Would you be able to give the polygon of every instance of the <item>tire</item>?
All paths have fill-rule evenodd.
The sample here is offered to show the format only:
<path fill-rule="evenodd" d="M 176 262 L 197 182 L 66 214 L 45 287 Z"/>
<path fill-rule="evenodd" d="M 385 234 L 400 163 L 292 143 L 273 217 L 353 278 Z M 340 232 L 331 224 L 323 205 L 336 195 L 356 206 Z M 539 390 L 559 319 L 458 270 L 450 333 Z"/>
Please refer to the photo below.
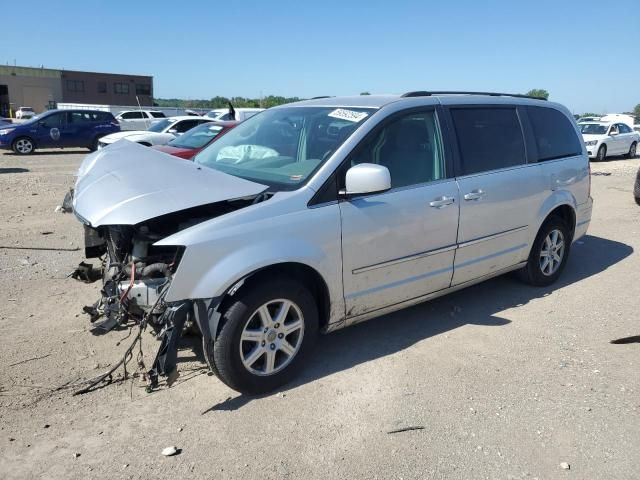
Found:
<path fill-rule="evenodd" d="M 555 216 L 551 216 L 542 225 L 537 235 L 531 250 L 526 266 L 519 272 L 522 280 L 531 285 L 536 286 L 547 286 L 553 284 L 559 277 L 563 270 L 570 252 L 572 238 L 569 229 L 563 220 L 559 217 Z M 554 236 L 556 239 L 556 246 L 562 242 L 562 248 L 557 248 L 554 246 Z M 551 250 L 556 255 L 544 255 L 544 252 Z M 545 263 L 545 258 L 550 261 Z"/>
<path fill-rule="evenodd" d="M 90 146 L 88 147 L 91 152 L 94 152 L 98 150 L 99 143 L 100 137 L 101 139 L 103 135 L 97 135 L 93 140 Z"/>
<path fill-rule="evenodd" d="M 213 358 L 209 358 L 216 374 L 227 386 L 242 393 L 251 395 L 267 393 L 291 381 L 296 375 L 312 350 L 318 335 L 318 310 L 313 296 L 305 286 L 287 277 L 273 279 L 262 277 L 262 282 L 258 279 L 237 292 L 221 318 L 222 326 L 212 349 L 206 348 L 207 354 L 213 353 Z M 286 304 L 288 312 L 284 320 L 278 321 L 278 314 Z"/>
<path fill-rule="evenodd" d="M 640 169 L 639 169 L 636 175 L 636 177 L 634 187 L 634 197 L 635 201 L 639 206 L 640 204 Z"/>
<path fill-rule="evenodd" d="M 596 160 L 600 162 L 605 161 L 606 157 L 607 148 L 604 144 L 600 146 L 597 152 Z"/>
<path fill-rule="evenodd" d="M 637 143 L 635 142 L 633 142 L 630 147 L 630 149 L 626 157 L 632 159 L 636 157 L 637 149 Z"/>
<path fill-rule="evenodd" d="M 31 139 L 27 137 L 20 137 L 15 139 L 12 145 L 13 152 L 19 155 L 28 155 L 33 153 L 35 149 L 35 145 Z"/>

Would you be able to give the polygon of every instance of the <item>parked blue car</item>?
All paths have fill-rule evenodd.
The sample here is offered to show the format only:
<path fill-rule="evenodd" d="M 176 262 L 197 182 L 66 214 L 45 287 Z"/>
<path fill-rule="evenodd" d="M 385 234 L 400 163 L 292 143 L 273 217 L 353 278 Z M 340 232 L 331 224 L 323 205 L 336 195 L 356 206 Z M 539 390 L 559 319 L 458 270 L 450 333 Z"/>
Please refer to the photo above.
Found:
<path fill-rule="evenodd" d="M 0 126 L 0 149 L 7 149 L 12 150 L 17 154 L 25 155 L 33 153 L 36 148 L 59 148 L 82 147 L 88 148 L 93 151 L 97 148 L 99 138 L 106 135 L 120 131 L 120 125 L 110 112 L 91 110 L 51 110 L 36 116 L 26 122 Z"/>

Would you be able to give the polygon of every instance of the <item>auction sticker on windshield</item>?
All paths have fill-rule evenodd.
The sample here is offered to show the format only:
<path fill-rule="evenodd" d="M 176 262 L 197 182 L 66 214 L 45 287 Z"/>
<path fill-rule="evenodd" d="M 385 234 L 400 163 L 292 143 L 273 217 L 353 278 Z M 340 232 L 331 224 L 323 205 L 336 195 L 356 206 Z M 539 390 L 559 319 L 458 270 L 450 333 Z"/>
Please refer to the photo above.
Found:
<path fill-rule="evenodd" d="M 364 112 L 358 112 L 350 110 L 338 108 L 327 115 L 330 117 L 350 121 L 355 123 L 359 122 L 368 116 L 368 113 Z"/>

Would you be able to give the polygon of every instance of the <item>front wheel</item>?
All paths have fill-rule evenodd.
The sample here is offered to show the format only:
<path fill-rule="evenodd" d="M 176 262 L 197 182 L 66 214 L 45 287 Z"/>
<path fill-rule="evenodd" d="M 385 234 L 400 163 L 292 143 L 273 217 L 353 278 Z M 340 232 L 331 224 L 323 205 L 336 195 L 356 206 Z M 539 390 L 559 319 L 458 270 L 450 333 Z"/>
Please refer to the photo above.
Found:
<path fill-rule="evenodd" d="M 318 332 L 318 310 L 314 298 L 305 286 L 289 278 L 269 279 L 263 277 L 241 288 L 221 318 L 223 325 L 213 347 L 211 362 L 215 367 L 218 377 L 228 386 L 242 393 L 259 394 L 271 391 L 291 381 L 302 366 L 315 343 Z"/>
<path fill-rule="evenodd" d="M 34 149 L 34 145 L 32 140 L 26 137 L 22 137 L 15 140 L 12 146 L 15 153 L 21 155 L 27 155 L 33 153 Z"/>
<path fill-rule="evenodd" d="M 598 150 L 597 153 L 596 159 L 600 162 L 605 161 L 607 149 L 605 145 L 601 145 Z"/>
<path fill-rule="evenodd" d="M 552 216 L 546 220 L 540 229 L 532 247 L 527 264 L 521 271 L 521 277 L 525 282 L 535 286 L 547 286 L 553 283 L 557 280 L 565 266 L 569 254 L 571 243 L 571 236 L 568 227 L 562 219 L 556 216 Z"/>
<path fill-rule="evenodd" d="M 633 142 L 630 147 L 630 149 L 627 155 L 628 158 L 632 159 L 636 157 L 637 149 L 637 143 L 635 142 Z"/>

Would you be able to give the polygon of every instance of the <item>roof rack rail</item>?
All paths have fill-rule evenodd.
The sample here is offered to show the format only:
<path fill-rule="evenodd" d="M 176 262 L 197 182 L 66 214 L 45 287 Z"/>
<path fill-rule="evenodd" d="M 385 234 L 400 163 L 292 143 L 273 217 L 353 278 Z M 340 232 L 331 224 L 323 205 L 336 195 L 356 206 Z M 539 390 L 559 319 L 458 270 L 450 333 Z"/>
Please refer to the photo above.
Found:
<path fill-rule="evenodd" d="M 403 97 L 420 97 L 424 96 L 445 95 L 473 95 L 496 96 L 502 96 L 533 99 L 540 100 L 546 100 L 545 98 L 521 94 L 515 94 L 492 92 L 485 92 L 463 91 L 411 91 L 400 96 Z"/>
<path fill-rule="evenodd" d="M 328 98 L 332 98 L 332 96 L 325 95 L 327 96 L 316 96 L 311 98 L 311 100 L 320 99 Z"/>

